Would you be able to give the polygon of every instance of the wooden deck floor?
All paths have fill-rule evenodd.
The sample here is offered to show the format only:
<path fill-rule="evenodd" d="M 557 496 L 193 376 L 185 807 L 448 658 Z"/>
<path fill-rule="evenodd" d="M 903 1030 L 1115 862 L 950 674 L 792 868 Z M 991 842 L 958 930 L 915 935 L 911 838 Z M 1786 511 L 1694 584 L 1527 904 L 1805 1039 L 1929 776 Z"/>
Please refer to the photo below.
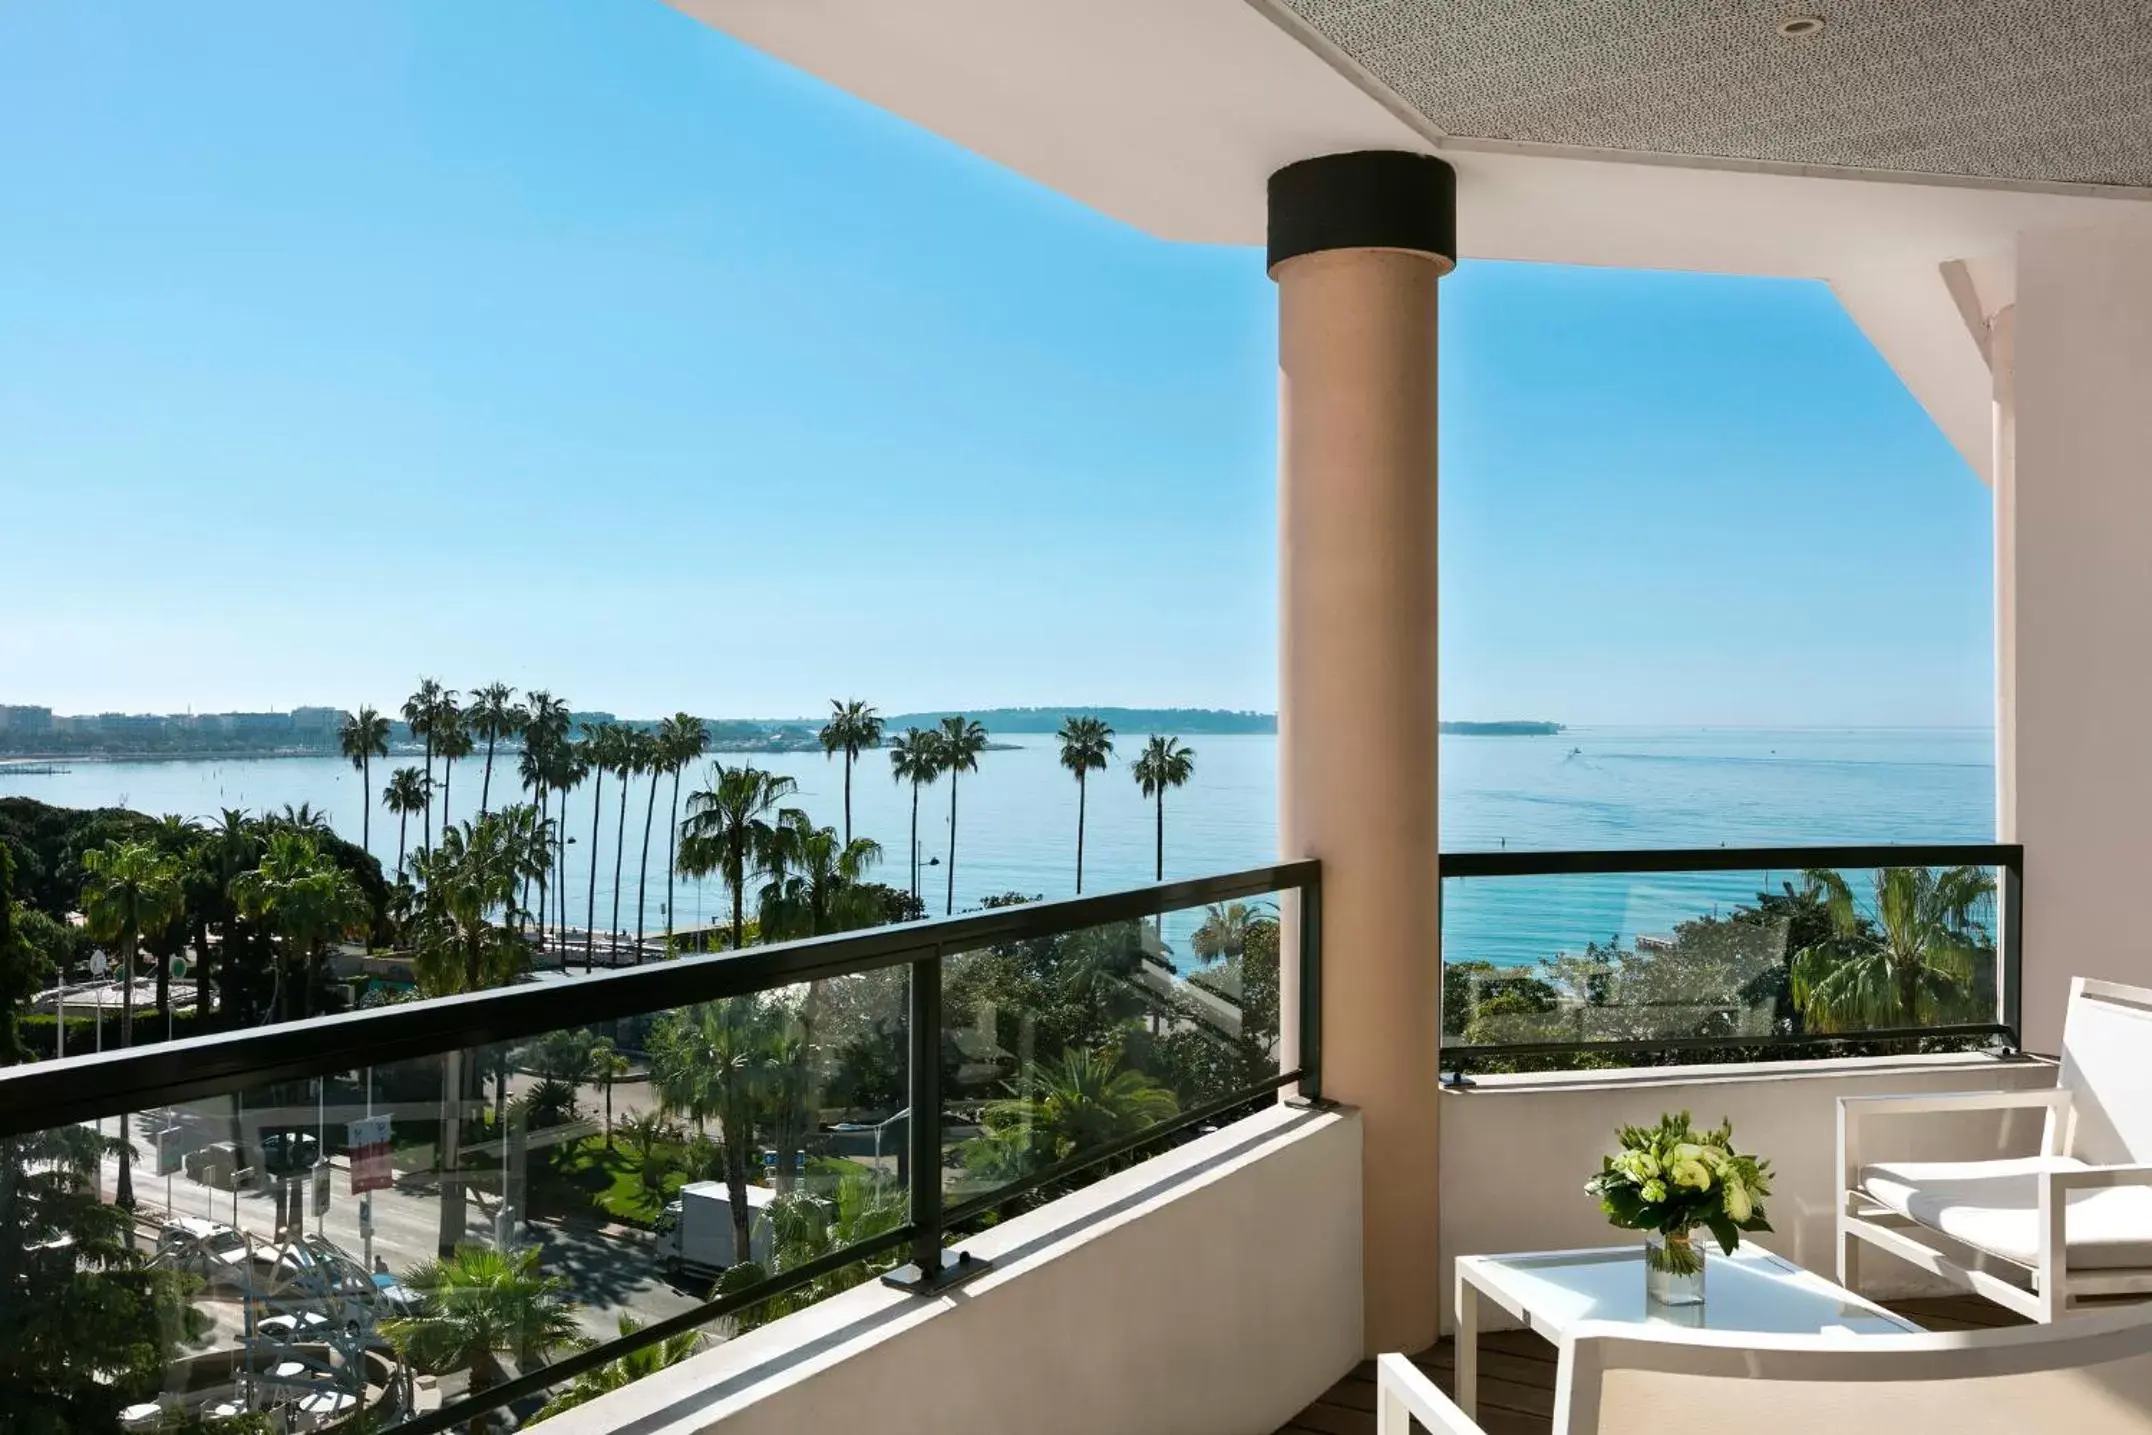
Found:
<path fill-rule="evenodd" d="M 1481 1336 L 1479 1421 L 1489 1435 L 1550 1435 L 1555 1375 L 1555 1347 L 1528 1331 L 1492 1332 Z M 1280 1430 L 1279 1435 L 1374 1435 L 1375 1393 L 1372 1363 L 1364 1363 Z M 1886 1303 L 1894 1310 L 1930 1330 L 1949 1331 L 2023 1324 L 2022 1318 L 1998 1306 L 1968 1295 Z M 1453 1393 L 1453 1343 L 1447 1338 L 1413 1358 L 1445 1392 Z"/>

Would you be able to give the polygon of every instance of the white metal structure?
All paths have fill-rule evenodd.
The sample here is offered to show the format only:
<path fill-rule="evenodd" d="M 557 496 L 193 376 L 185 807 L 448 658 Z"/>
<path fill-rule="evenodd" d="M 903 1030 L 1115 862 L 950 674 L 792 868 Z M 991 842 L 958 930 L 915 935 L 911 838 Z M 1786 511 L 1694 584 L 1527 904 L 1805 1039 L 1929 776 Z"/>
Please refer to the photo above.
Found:
<path fill-rule="evenodd" d="M 1600 1329 L 1682 1327 L 1754 1334 L 1902 1335 L 1921 1331 L 1918 1326 L 1749 1241 L 1728 1256 L 1706 1237 L 1706 1301 L 1700 1306 L 1669 1308 L 1647 1303 L 1642 1246 L 1501 1255 L 1461 1256 L 1456 1260 L 1456 1400 L 1465 1414 L 1477 1414 L 1478 1327 L 1481 1301 L 1492 1302 L 1557 1346 L 1586 1323 Z"/>
<path fill-rule="evenodd" d="M 1838 1127 L 1842 1199 L 1838 1215 L 1839 1279 L 1849 1289 L 1858 1284 L 1857 1241 L 1867 1242 L 2035 1320 L 2052 1322 L 2088 1297 L 2152 1295 L 2152 990 L 2077 977 L 2072 983 L 2058 1083 L 2054 1089 L 1898 1097 L 1840 1098 Z M 2037 1155 L 2004 1159 L 1871 1161 L 1872 1122 L 2013 1109 L 2045 1109 L 2044 1129 Z"/>
<path fill-rule="evenodd" d="M 1561 1341 L 1552 1435 L 1700 1435 L 1739 1428 L 1785 1435 L 1834 1435 L 1847 1430 L 1950 1430 L 1956 1435 L 2008 1435 L 2065 1430 L 2075 1435 L 2141 1435 L 2152 1430 L 2152 1315 L 2135 1307 L 2084 1318 L 2062 1326 L 1860 1338 L 1826 1335 L 1764 1335 L 1584 1322 Z M 1435 1435 L 1481 1435 L 1480 1427 L 1402 1355 L 1387 1354 L 1376 1363 L 1378 1435 L 1407 1435 L 1413 1418 Z"/>

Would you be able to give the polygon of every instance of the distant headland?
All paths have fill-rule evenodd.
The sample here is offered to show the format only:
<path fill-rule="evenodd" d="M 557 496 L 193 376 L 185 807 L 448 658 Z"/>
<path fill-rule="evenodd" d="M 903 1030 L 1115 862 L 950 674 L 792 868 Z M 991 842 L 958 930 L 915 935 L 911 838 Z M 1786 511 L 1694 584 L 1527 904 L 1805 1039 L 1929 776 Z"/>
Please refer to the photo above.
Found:
<path fill-rule="evenodd" d="M 1439 724 L 1440 733 L 1444 735 L 1471 736 L 1544 736 L 1557 735 L 1566 730 L 1563 724 L 1549 721 L 1510 720 L 1506 721 L 1444 721 Z"/>

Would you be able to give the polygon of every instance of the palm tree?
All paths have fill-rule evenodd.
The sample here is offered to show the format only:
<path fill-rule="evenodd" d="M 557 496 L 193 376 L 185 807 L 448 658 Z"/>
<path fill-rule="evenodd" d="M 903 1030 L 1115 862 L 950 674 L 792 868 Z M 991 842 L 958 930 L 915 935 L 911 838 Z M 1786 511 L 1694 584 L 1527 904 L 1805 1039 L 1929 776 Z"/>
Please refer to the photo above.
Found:
<path fill-rule="evenodd" d="M 444 832 L 439 848 L 420 855 L 416 865 L 424 890 L 412 928 L 417 949 L 412 968 L 421 994 L 429 998 L 501 986 L 521 975 L 529 960 L 529 946 L 512 930 L 522 913 L 515 900 L 520 888 L 544 876 L 551 863 L 551 830 L 532 806 L 517 803 Z"/>
<path fill-rule="evenodd" d="M 612 1095 L 614 1083 L 629 1072 L 632 1063 L 619 1049 L 611 1036 L 597 1036 L 592 1040 L 589 1051 L 588 1074 L 602 1087 L 604 1107 L 604 1144 L 609 1151 L 614 1148 Z"/>
<path fill-rule="evenodd" d="M 567 967 L 569 944 L 568 892 L 566 863 L 568 798 L 590 772 L 585 743 L 572 741 L 564 735 L 549 744 L 548 750 L 552 760 L 550 779 L 552 785 L 560 794 L 561 817 L 556 828 L 556 847 L 559 855 L 558 868 L 561 878 L 556 885 L 556 914 L 559 926 L 563 971 Z M 595 850 L 591 858 L 595 865 Z"/>
<path fill-rule="evenodd" d="M 183 895 L 176 864 L 146 841 L 113 842 L 83 854 L 84 884 L 82 900 L 89 930 L 94 940 L 120 942 L 123 986 L 122 1046 L 131 1046 L 137 953 L 141 940 L 162 932 L 182 911 Z M 129 1114 L 120 1115 L 119 1171 L 116 1196 L 117 1203 L 131 1209 L 134 1203 L 131 1175 L 132 1140 L 128 1135 Z"/>
<path fill-rule="evenodd" d="M 750 1160 L 756 1149 L 755 1131 L 769 1110 L 781 1068 L 785 1014 L 767 994 L 758 993 L 683 1009 L 661 1017 L 650 1039 L 651 1083 L 667 1110 L 702 1123 L 715 1118 L 722 1138 L 721 1161 L 733 1217 L 735 1257 L 744 1257 L 751 1249 L 751 1211 L 745 1194 Z"/>
<path fill-rule="evenodd" d="M 239 998 L 238 963 L 240 953 L 239 912 L 231 889 L 240 874 L 253 868 L 259 861 L 261 843 L 258 829 L 241 809 L 223 809 L 209 836 L 209 856 L 219 894 L 218 908 L 224 930 L 220 989 L 222 1016 L 229 1025 L 236 1017 Z"/>
<path fill-rule="evenodd" d="M 403 704 L 401 714 L 413 736 L 423 739 L 425 744 L 425 760 L 424 769 L 428 796 L 424 829 L 424 845 L 431 847 L 432 835 L 430 800 L 434 747 L 432 732 L 436 717 L 444 705 L 453 703 L 454 691 L 445 689 L 434 678 L 422 678 L 418 688 Z"/>
<path fill-rule="evenodd" d="M 93 940 L 119 942 L 123 983 L 122 1045 L 131 1045 L 134 988 L 140 943 L 161 934 L 182 912 L 183 898 L 178 863 L 146 841 L 115 841 L 82 854 L 85 883 L 82 894 L 87 927 Z"/>
<path fill-rule="evenodd" d="M 1812 1029 L 1824 1032 L 1928 1025 L 1969 1014 L 1976 966 L 1992 959 L 1993 939 L 1983 920 L 1995 893 L 1993 876 L 1984 868 L 1963 866 L 1937 870 L 1923 867 L 1878 868 L 1873 874 L 1873 920 L 1859 912 L 1849 884 L 1836 870 L 1812 870 L 1804 874 L 1804 888 L 1824 901 L 1834 928 L 1833 940 L 1799 951 L 1793 962 L 1793 996 Z"/>
<path fill-rule="evenodd" d="M 632 778 L 648 770 L 652 740 L 637 729 L 623 727 L 618 730 L 613 749 L 614 771 L 620 780 L 619 787 L 615 853 L 616 858 L 612 916 L 610 926 L 612 951 L 617 960 L 625 844 L 625 821 Z"/>
<path fill-rule="evenodd" d="M 447 1257 L 428 1261 L 403 1275 L 401 1283 L 418 1297 L 417 1314 L 384 1322 L 381 1331 L 416 1370 L 435 1375 L 468 1369 L 468 1396 L 479 1397 L 502 1379 L 501 1357 L 513 1358 L 519 1371 L 532 1371 L 557 1350 L 582 1348 L 589 1343 L 581 1334 L 566 1278 L 541 1273 L 537 1247 L 504 1250 L 460 1245 Z M 492 1429 L 491 1416 L 478 1416 L 469 1424 L 480 1433 Z"/>
<path fill-rule="evenodd" d="M 547 820 L 550 809 L 549 795 L 554 789 L 552 777 L 560 762 L 560 749 L 565 746 L 570 717 L 567 704 L 544 690 L 533 690 L 520 711 L 524 750 L 519 762 L 519 778 L 530 792 L 542 822 Z M 542 876 L 536 915 L 542 949 L 547 928 L 547 884 Z M 564 802 L 559 819 L 553 824 L 556 843 L 564 833 L 567 813 Z"/>
<path fill-rule="evenodd" d="M 1180 745 L 1179 738 L 1154 735 L 1149 738 L 1144 750 L 1133 765 L 1135 779 L 1144 797 L 1156 799 L 1156 880 L 1163 881 L 1163 798 L 1168 789 L 1185 785 L 1193 774 L 1195 752 Z"/>
<path fill-rule="evenodd" d="M 264 821 L 268 825 L 317 837 L 331 835 L 331 829 L 327 813 L 313 808 L 310 803 L 303 801 L 295 807 L 287 802 L 278 813 L 266 815 Z"/>
<path fill-rule="evenodd" d="M 313 837 L 302 832 L 279 831 L 271 833 L 259 867 L 235 880 L 234 895 L 242 914 L 272 926 L 282 940 L 287 966 L 297 957 L 297 983 L 303 988 L 304 1015 L 312 1016 L 314 990 L 329 940 L 366 932 L 373 912 L 365 894 L 352 875 L 324 855 Z M 282 1003 L 289 1018 L 290 994 L 286 989 Z"/>
<path fill-rule="evenodd" d="M 814 826 L 805 812 L 788 808 L 773 829 L 764 865 L 770 879 L 760 895 L 758 920 L 764 941 L 819 936 L 877 924 L 881 918 L 880 903 L 864 885 L 867 873 L 882 859 L 882 847 L 866 837 L 843 843 L 834 828 Z"/>
<path fill-rule="evenodd" d="M 677 842 L 680 828 L 679 802 L 681 774 L 687 765 L 699 759 L 707 750 L 709 738 L 706 726 L 700 717 L 681 712 L 661 722 L 659 738 L 665 771 L 672 777 L 671 813 L 668 830 L 667 879 L 667 944 L 669 950 L 673 934 L 675 906 L 674 879 L 678 870 Z"/>
<path fill-rule="evenodd" d="M 768 818 L 782 799 L 796 791 L 796 780 L 747 765 L 731 769 L 720 762 L 713 765 L 707 787 L 690 795 L 679 853 L 680 870 L 690 876 L 720 875 L 732 897 L 731 937 L 735 951 L 744 944 L 744 904 L 747 881 L 767 858 L 775 830 Z"/>
<path fill-rule="evenodd" d="M 1173 1093 L 1139 1070 L 1122 1069 L 1119 1051 L 1071 1048 L 1055 1063 L 1032 1063 L 1008 1088 L 1010 1094 L 981 1108 L 981 1135 L 965 1145 L 964 1161 L 976 1174 L 1000 1181 L 1014 1179 L 1145 1129 L 1179 1113 L 1179 1104 Z"/>
<path fill-rule="evenodd" d="M 362 706 L 356 717 L 346 715 L 339 732 L 339 751 L 362 774 L 362 849 L 370 850 L 370 824 L 371 796 L 370 763 L 374 757 L 387 758 L 390 722 L 370 706 Z"/>
<path fill-rule="evenodd" d="M 862 750 L 879 746 L 884 722 L 874 707 L 860 700 L 843 701 L 831 700 L 832 716 L 820 731 L 819 737 L 826 754 L 832 756 L 841 751 L 844 755 L 844 840 L 847 845 L 852 841 L 851 785 L 852 768 Z"/>
<path fill-rule="evenodd" d="M 382 793 L 382 800 L 387 810 L 399 816 L 398 858 L 396 869 L 400 880 L 404 872 L 408 816 L 428 809 L 430 803 L 429 780 L 419 768 L 407 766 L 395 770 Z"/>
<path fill-rule="evenodd" d="M 796 1191 L 776 1198 L 767 1210 L 771 1234 L 769 1262 L 745 1260 L 726 1269 L 714 1293 L 722 1298 L 883 1235 L 902 1224 L 906 1215 L 903 1193 L 871 1173 L 854 1168 L 839 1177 L 835 1190 L 827 1198 Z M 836 1270 L 742 1310 L 731 1318 L 731 1334 L 743 1334 L 864 1282 L 903 1258 L 892 1252 L 886 1256 L 839 1266 Z"/>
<path fill-rule="evenodd" d="M 940 762 L 939 733 L 912 727 L 892 741 L 890 751 L 893 781 L 909 783 L 911 787 L 910 860 L 910 893 L 915 900 L 919 897 L 919 861 L 918 816 L 921 786 L 934 782 L 941 770 Z"/>
<path fill-rule="evenodd" d="M 589 857 L 590 872 L 587 897 L 585 959 L 585 973 L 592 971 L 595 941 L 595 888 L 598 866 L 603 779 L 607 771 L 616 769 L 621 731 L 612 723 L 601 723 L 585 728 L 583 738 L 577 745 L 581 769 L 593 778 L 593 812 L 591 845 Z"/>
<path fill-rule="evenodd" d="M 1251 931 L 1258 923 L 1275 920 L 1275 915 L 1265 903 L 1233 902 L 1213 904 L 1206 909 L 1205 919 L 1192 936 L 1190 945 L 1196 956 L 1206 964 L 1238 957 L 1243 954 Z"/>
<path fill-rule="evenodd" d="M 475 748 L 475 742 L 465 713 L 452 701 L 445 701 L 433 721 L 430 738 L 435 754 L 443 760 L 442 783 L 442 826 L 445 830 L 452 822 L 451 805 L 454 762 L 470 757 Z"/>
<path fill-rule="evenodd" d="M 1113 750 L 1114 730 L 1099 717 L 1073 715 L 1066 718 L 1058 733 L 1060 764 L 1073 773 L 1079 785 L 1079 813 L 1077 833 L 1075 890 L 1079 895 L 1082 891 L 1088 772 L 1105 770 Z"/>
<path fill-rule="evenodd" d="M 607 1363 L 577 1375 L 566 1388 L 544 1405 L 528 1423 L 534 1424 L 607 1395 L 686 1360 L 703 1348 L 705 1338 L 699 1331 L 687 1330 L 636 1348 Z M 616 1327 L 622 1340 L 637 1334 L 644 1324 L 626 1312 L 619 1313 Z"/>
<path fill-rule="evenodd" d="M 636 920 L 635 958 L 637 964 L 641 963 L 644 951 L 648 859 L 654 822 L 654 811 L 659 777 L 669 771 L 673 756 L 668 741 L 667 718 L 655 731 L 637 734 L 641 771 L 649 775 L 639 871 Z"/>
<path fill-rule="evenodd" d="M 500 739 L 521 735 L 529 716 L 522 707 L 514 703 L 515 687 L 497 681 L 478 690 L 466 715 L 470 730 L 485 742 L 485 760 L 481 799 L 481 817 L 489 810 L 491 777 L 497 743 Z"/>
<path fill-rule="evenodd" d="M 951 782 L 945 914 L 953 913 L 954 859 L 957 825 L 957 779 L 960 772 L 977 772 L 977 757 L 985 748 L 988 735 L 984 725 L 959 715 L 943 718 L 936 736 L 939 770 L 949 774 Z"/>

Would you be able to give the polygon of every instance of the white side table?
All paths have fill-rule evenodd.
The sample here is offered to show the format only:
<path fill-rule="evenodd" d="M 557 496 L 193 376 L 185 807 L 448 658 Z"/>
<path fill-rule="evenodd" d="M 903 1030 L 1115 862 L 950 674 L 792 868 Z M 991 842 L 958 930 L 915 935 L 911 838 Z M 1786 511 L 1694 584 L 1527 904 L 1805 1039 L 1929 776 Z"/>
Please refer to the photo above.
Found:
<path fill-rule="evenodd" d="M 1643 1245 L 1551 1252 L 1459 1257 L 1456 1262 L 1455 1341 L 1456 1403 L 1469 1415 L 1477 1415 L 1479 1302 L 1490 1301 L 1558 1345 L 1567 1331 L 1583 1320 L 1674 1325 L 1757 1333 L 1814 1334 L 1835 1331 L 1858 1335 L 1920 1333 L 1922 1328 L 1748 1241 L 1729 1257 L 1700 1232 L 1697 1243 L 1706 1253 L 1706 1300 L 1701 1306 L 1667 1307 L 1646 1302 Z"/>

